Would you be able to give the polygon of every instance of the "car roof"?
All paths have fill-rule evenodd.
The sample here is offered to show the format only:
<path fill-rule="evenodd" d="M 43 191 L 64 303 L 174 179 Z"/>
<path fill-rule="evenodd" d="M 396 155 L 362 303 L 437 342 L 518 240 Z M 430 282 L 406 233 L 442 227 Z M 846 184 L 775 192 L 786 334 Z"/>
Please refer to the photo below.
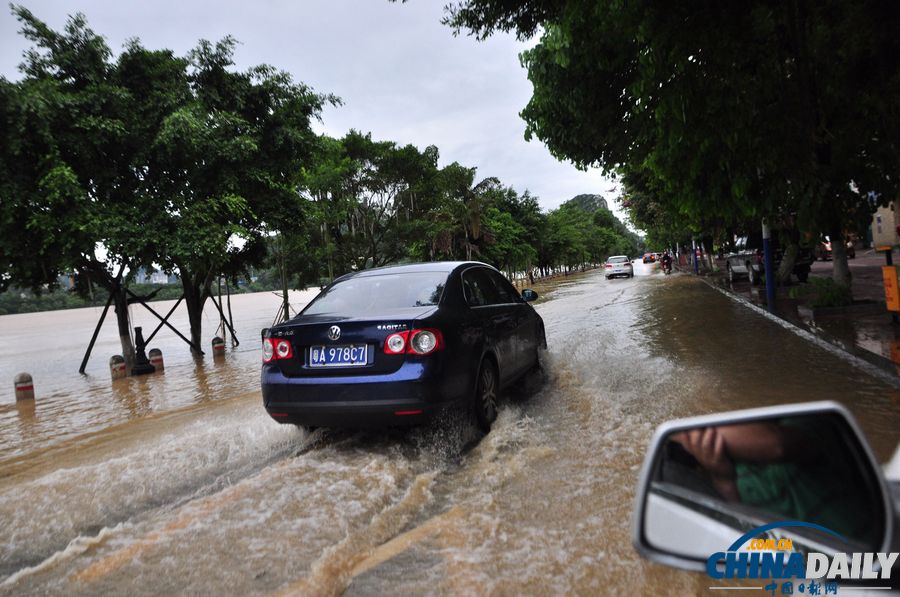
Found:
<path fill-rule="evenodd" d="M 621 258 L 627 259 L 629 258 L 625 255 L 615 255 L 617 256 L 612 256 L 608 257 L 608 259 L 612 259 Z"/>
<path fill-rule="evenodd" d="M 426 262 L 405 264 L 366 269 L 348 273 L 335 279 L 335 282 L 344 280 L 355 277 L 364 277 L 402 273 L 431 272 L 436 272 L 449 274 L 461 266 L 470 265 L 474 265 L 487 267 L 491 269 L 496 269 L 491 266 L 480 262 L 472 261 L 436 261 L 434 262 Z"/>

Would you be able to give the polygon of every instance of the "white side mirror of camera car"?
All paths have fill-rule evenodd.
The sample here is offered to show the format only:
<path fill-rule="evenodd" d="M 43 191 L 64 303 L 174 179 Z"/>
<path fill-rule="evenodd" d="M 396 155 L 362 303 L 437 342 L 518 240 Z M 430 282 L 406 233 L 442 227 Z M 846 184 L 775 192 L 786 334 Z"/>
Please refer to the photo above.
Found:
<path fill-rule="evenodd" d="M 846 409 L 835 402 L 819 402 L 730 412 L 667 422 L 658 428 L 647 451 L 638 484 L 633 519 L 633 543 L 641 556 L 663 564 L 690 570 L 709 570 L 709 556 L 718 552 L 753 549 L 747 531 L 767 527 L 762 536 L 801 552 L 857 553 L 898 551 L 894 534 L 896 512 L 886 480 L 856 422 Z"/>

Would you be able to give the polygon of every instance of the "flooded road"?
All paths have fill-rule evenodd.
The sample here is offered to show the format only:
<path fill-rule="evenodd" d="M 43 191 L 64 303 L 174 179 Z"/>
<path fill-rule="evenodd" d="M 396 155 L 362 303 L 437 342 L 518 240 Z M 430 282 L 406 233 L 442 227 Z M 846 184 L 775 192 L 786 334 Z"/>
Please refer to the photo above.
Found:
<path fill-rule="evenodd" d="M 630 545 L 630 516 L 638 470 L 653 428 L 667 419 L 760 405 L 827 399 L 842 401 L 857 416 L 880 461 L 888 459 L 896 446 L 900 424 L 900 392 L 689 277 L 652 275 L 611 281 L 593 273 L 558 285 L 537 308 L 545 321 L 550 350 L 548 383 L 528 397 L 511 395 L 491 433 L 470 449 L 460 451 L 466 431 L 425 429 L 402 432 L 304 432 L 274 423 L 264 414 L 258 389 L 258 329 L 269 324 L 257 317 L 239 349 L 218 366 L 209 359 L 195 378 L 191 361 L 178 364 L 161 375 L 112 387 L 101 370 L 78 389 L 60 389 L 30 415 L 6 404 L 0 418 L 0 594 L 303 594 L 649 594 L 701 594 L 709 584 L 702 574 L 679 572 L 640 560 Z M 0 326 L 0 351 L 15 352 Z M 82 414 L 68 414 L 66 403 L 84 404 Z"/>

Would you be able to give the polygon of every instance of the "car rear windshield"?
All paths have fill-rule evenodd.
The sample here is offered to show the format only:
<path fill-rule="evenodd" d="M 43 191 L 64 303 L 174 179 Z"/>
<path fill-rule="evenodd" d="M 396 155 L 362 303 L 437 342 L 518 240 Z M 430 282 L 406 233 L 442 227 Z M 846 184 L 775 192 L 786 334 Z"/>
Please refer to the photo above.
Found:
<path fill-rule="evenodd" d="M 611 263 L 621 263 L 629 261 L 627 257 L 610 257 L 608 261 Z"/>
<path fill-rule="evenodd" d="M 318 296 L 303 312 L 304 315 L 329 314 L 355 316 L 385 311 L 437 305 L 441 298 L 448 274 L 441 272 L 413 272 L 411 273 L 389 273 L 377 275 L 354 277 L 337 283 Z"/>

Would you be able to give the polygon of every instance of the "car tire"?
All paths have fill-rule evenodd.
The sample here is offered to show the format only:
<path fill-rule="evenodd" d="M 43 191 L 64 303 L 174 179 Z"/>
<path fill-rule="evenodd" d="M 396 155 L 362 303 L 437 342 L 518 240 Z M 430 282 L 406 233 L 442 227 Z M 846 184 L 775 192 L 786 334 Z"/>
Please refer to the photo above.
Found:
<path fill-rule="evenodd" d="M 610 276 L 608 275 L 605 276 L 607 281 L 608 280 L 610 279 Z"/>
<path fill-rule="evenodd" d="M 473 399 L 473 408 L 477 425 L 485 433 L 489 432 L 492 424 L 497 418 L 498 378 L 496 368 L 490 360 L 486 359 L 482 364 L 478 374 L 475 393 Z"/>

